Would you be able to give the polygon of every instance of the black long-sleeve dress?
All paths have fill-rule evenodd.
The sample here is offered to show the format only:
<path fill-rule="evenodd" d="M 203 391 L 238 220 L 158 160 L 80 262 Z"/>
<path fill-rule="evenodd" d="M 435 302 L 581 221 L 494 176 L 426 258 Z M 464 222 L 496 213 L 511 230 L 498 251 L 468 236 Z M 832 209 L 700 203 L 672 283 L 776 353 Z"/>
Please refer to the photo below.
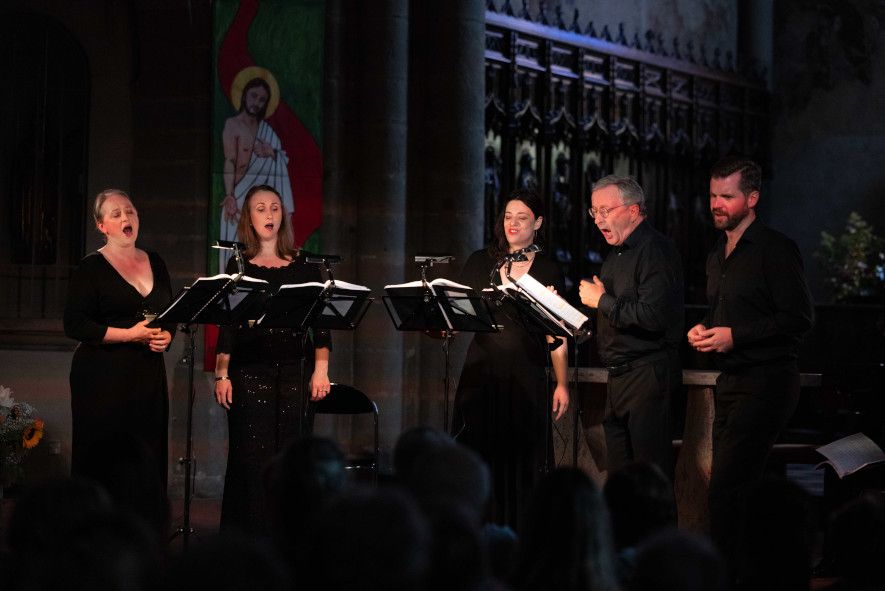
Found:
<path fill-rule="evenodd" d="M 142 320 L 145 308 L 158 313 L 172 298 L 169 274 L 164 262 L 156 253 L 148 252 L 153 278 L 153 290 L 145 297 L 122 277 L 101 253 L 95 252 L 86 256 L 72 275 L 64 313 L 65 335 L 80 342 L 73 356 L 70 374 L 72 425 L 72 448 L 71 469 L 73 475 L 87 474 L 101 450 L 94 449 L 123 434 L 144 443 L 152 456 L 149 466 L 153 464 L 165 495 L 167 476 L 168 422 L 168 395 L 166 373 L 163 354 L 151 351 L 147 345 L 139 343 L 101 343 L 109 327 L 128 328 Z M 175 325 L 162 326 L 174 334 Z"/>
<path fill-rule="evenodd" d="M 303 425 L 307 385 L 313 370 L 314 348 L 331 348 L 331 338 L 327 330 L 314 331 L 313 336 L 299 334 L 291 329 L 241 328 L 224 328 L 220 331 L 216 352 L 230 354 L 228 373 L 231 381 L 233 402 L 228 413 L 228 458 L 221 513 L 221 527 L 250 533 L 267 534 L 264 488 L 264 472 L 271 459 L 289 443 L 308 430 Z M 303 257 L 298 256 L 287 266 L 275 268 L 264 267 L 245 262 L 244 271 L 247 276 L 268 281 L 272 290 L 284 284 L 295 284 L 322 280 L 319 269 L 304 262 Z M 235 272 L 235 261 L 228 262 L 228 272 Z"/>
<path fill-rule="evenodd" d="M 548 385 L 547 368 L 550 363 L 549 348 L 543 335 L 531 334 L 509 316 L 515 313 L 506 302 L 502 306 L 493 308 L 496 322 L 504 327 L 497 333 L 476 333 L 469 347 L 455 397 L 453 419 L 453 434 L 457 440 L 478 452 L 489 463 L 493 487 L 490 520 L 516 528 L 528 505 L 532 491 L 543 473 L 545 460 L 552 460 L 552 444 L 547 424 L 549 407 L 552 403 L 551 391 Z M 489 276 L 496 262 L 485 249 L 474 253 L 469 257 L 462 272 L 461 282 L 477 290 L 489 287 Z M 552 285 L 561 293 L 563 289 L 562 275 L 556 263 L 538 252 L 529 270 L 530 275 L 545 285 Z M 493 278 L 496 284 L 500 284 L 500 275 L 496 272 Z"/>

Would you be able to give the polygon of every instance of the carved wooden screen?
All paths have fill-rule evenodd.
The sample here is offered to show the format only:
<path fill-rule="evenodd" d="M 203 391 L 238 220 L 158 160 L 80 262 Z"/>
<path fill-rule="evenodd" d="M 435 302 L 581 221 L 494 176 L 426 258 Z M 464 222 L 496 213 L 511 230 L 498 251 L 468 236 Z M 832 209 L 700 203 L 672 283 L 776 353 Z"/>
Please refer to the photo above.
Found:
<path fill-rule="evenodd" d="M 719 52 L 709 64 L 705 55 L 695 58 L 689 43 L 683 56 L 675 38 L 671 52 L 664 51 L 660 36 L 649 33 L 644 47 L 637 37 L 629 44 L 622 31 L 614 42 L 606 29 L 598 38 L 590 25 L 589 35 L 574 23 L 568 31 L 561 21 L 554 27 L 490 10 L 486 14 L 486 218 L 491 221 L 513 188 L 535 186 L 545 199 L 547 232 L 544 247 L 557 258 L 569 283 L 596 273 L 607 246 L 586 213 L 591 184 L 608 173 L 632 174 L 646 190 L 650 222 L 676 241 L 684 257 L 687 303 L 704 303 L 704 260 L 715 236 L 708 210 L 708 168 L 721 154 L 740 153 L 767 162 L 768 94 L 760 82 L 734 72 L 729 54 L 726 67 L 718 67 Z"/>

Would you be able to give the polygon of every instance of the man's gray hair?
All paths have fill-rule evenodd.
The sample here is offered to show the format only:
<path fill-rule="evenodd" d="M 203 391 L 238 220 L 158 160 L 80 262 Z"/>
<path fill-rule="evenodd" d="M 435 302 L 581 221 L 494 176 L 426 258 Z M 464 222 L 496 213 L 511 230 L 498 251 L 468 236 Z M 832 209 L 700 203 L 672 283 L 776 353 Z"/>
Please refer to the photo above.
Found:
<path fill-rule="evenodd" d="M 593 184 L 592 191 L 596 191 L 612 185 L 618 188 L 622 203 L 627 204 L 635 204 L 639 205 L 641 215 L 646 216 L 647 214 L 644 191 L 637 181 L 631 177 L 612 174 L 604 177 L 600 179 Z"/>

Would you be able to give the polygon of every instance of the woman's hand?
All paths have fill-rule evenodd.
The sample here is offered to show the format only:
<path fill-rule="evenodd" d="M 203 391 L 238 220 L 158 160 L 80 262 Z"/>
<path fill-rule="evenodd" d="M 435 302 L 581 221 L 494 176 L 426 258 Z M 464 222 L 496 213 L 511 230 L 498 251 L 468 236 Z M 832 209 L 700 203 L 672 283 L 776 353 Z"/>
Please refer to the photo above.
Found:
<path fill-rule="evenodd" d="M 556 422 L 564 415 L 568 408 L 569 404 L 569 395 L 567 386 L 563 384 L 557 384 L 553 394 L 552 407 L 553 417 Z"/>
<path fill-rule="evenodd" d="M 329 393 L 331 385 L 327 372 L 317 368 L 314 371 L 311 377 L 309 386 L 311 394 L 310 400 L 315 401 L 322 400 Z"/>
<path fill-rule="evenodd" d="M 128 341 L 144 344 L 150 346 L 154 338 L 157 337 L 162 329 L 158 328 L 150 328 L 146 325 L 151 321 L 147 320 L 143 320 L 128 329 L 129 336 Z"/>
<path fill-rule="evenodd" d="M 155 352 L 164 352 L 168 347 L 172 339 L 171 333 L 165 330 L 160 329 L 160 332 L 154 335 L 149 342 L 149 348 Z"/>
<path fill-rule="evenodd" d="M 232 402 L 232 384 L 228 376 L 221 379 L 216 379 L 215 386 L 215 392 L 216 402 L 227 410 L 230 410 L 230 406 Z"/>

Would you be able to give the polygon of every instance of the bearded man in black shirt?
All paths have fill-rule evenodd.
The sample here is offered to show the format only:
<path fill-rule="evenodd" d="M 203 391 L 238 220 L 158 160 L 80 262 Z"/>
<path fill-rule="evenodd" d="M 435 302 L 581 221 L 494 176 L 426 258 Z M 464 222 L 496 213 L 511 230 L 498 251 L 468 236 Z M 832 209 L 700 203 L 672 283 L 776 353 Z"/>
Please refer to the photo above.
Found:
<path fill-rule="evenodd" d="M 709 494 L 711 534 L 726 556 L 733 559 L 734 542 L 737 538 L 743 490 L 762 478 L 766 460 L 780 432 L 794 412 L 799 396 L 798 346 L 801 338 L 812 327 L 814 312 L 799 250 L 792 240 L 762 224 L 757 218 L 755 208 L 760 198 L 761 170 L 756 162 L 729 156 L 713 166 L 710 183 L 710 206 L 715 228 L 725 230 L 707 259 L 707 294 L 709 306 L 704 322 L 690 329 L 687 340 L 697 351 L 714 353 L 721 372 L 716 384 L 713 432 L 713 463 Z"/>
<path fill-rule="evenodd" d="M 674 242 L 657 231 L 648 223 L 643 189 L 633 178 L 610 175 L 594 184 L 589 212 L 606 241 L 613 247 L 603 265 L 599 277 L 581 281 L 579 291 L 582 303 L 597 310 L 597 342 L 600 355 L 609 372 L 607 388 L 607 409 L 604 427 L 606 437 L 608 470 L 613 471 L 633 461 L 654 462 L 672 479 L 672 438 L 670 420 L 670 394 L 682 387 L 682 378 L 678 350 L 684 328 L 683 278 L 681 260 Z"/>

